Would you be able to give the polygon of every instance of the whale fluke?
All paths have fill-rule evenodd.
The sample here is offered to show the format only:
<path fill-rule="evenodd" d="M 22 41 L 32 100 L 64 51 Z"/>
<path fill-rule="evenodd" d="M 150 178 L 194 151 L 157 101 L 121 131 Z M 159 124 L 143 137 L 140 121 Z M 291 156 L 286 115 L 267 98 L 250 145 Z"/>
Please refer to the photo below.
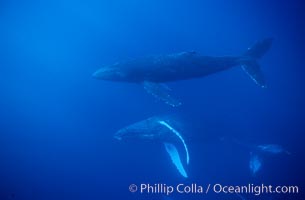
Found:
<path fill-rule="evenodd" d="M 270 48 L 272 44 L 273 39 L 271 38 L 267 38 L 256 42 L 252 47 L 250 47 L 242 57 L 240 61 L 243 69 L 255 83 L 263 88 L 267 87 L 266 86 L 266 82 L 263 74 L 257 61 L 257 59 L 261 58 Z"/>

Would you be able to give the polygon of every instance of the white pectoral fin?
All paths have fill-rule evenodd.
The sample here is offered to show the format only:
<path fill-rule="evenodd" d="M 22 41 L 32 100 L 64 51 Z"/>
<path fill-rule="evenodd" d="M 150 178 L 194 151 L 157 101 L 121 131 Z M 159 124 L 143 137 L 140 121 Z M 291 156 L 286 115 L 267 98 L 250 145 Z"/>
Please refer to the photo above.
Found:
<path fill-rule="evenodd" d="M 190 160 L 189 155 L 188 148 L 183 138 L 180 133 L 165 121 L 161 120 L 160 119 L 159 123 L 164 126 L 166 127 L 173 133 L 177 136 L 182 143 L 184 147 L 186 155 L 186 161 L 188 165 L 189 163 L 189 158 Z"/>
<path fill-rule="evenodd" d="M 176 107 L 181 105 L 181 102 L 178 100 L 174 98 L 169 94 L 170 90 L 170 89 L 167 85 L 163 84 L 155 83 L 147 81 L 146 81 L 144 82 L 143 83 L 144 89 L 150 94 L 154 96 L 156 98 L 171 106 Z"/>
<path fill-rule="evenodd" d="M 185 170 L 181 161 L 180 156 L 176 147 L 172 144 L 164 142 L 164 144 L 165 148 L 173 163 L 176 167 L 179 172 L 183 177 L 187 178 L 188 176 Z"/>

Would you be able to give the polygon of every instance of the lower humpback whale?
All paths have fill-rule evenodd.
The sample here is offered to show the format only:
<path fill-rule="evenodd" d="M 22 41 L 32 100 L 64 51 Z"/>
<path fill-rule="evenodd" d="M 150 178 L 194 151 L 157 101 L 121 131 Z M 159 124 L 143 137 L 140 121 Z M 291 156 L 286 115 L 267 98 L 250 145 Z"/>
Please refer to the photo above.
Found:
<path fill-rule="evenodd" d="M 115 133 L 114 138 L 120 140 L 124 139 L 133 138 L 158 141 L 162 142 L 168 155 L 170 156 L 171 160 L 176 167 L 178 171 L 183 177 L 187 178 L 188 176 L 183 164 L 183 160 L 188 166 L 189 162 L 189 155 L 188 148 L 181 134 L 170 124 L 169 120 L 165 120 L 157 117 L 152 117 L 147 119 L 130 125 L 126 127 L 121 129 Z M 185 159 L 181 159 L 181 153 L 179 153 L 180 145 L 184 150 Z"/>
<path fill-rule="evenodd" d="M 255 83 L 262 87 L 266 86 L 264 77 L 257 60 L 261 58 L 269 49 L 272 43 L 272 38 L 267 38 L 256 42 L 252 47 L 248 48 L 246 52 L 239 56 L 223 56 L 219 57 L 207 56 L 203 56 L 193 51 L 189 52 L 185 52 L 167 55 L 155 56 L 151 56 L 124 62 L 119 62 L 112 65 L 102 67 L 93 74 L 93 77 L 103 80 L 138 83 L 142 83 L 146 91 L 155 97 L 174 107 L 181 105 L 181 102 L 170 96 L 170 90 L 164 83 L 166 82 L 183 80 L 202 77 L 215 73 L 229 69 L 236 66 L 241 66 L 244 71 L 248 74 Z"/>

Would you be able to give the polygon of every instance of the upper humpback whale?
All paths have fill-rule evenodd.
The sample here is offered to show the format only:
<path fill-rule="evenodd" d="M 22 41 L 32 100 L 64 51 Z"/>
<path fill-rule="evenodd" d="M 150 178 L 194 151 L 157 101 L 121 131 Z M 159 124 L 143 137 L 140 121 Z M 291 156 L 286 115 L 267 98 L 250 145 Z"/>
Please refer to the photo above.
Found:
<path fill-rule="evenodd" d="M 257 60 L 263 56 L 269 49 L 272 43 L 272 38 L 266 38 L 255 43 L 252 47 L 248 48 L 246 52 L 239 56 L 224 56 L 218 57 L 208 56 L 204 56 L 192 51 L 166 55 L 146 57 L 125 62 L 119 62 L 112 65 L 102 67 L 93 74 L 93 77 L 103 80 L 139 83 L 143 84 L 145 89 L 151 94 L 159 99 L 172 106 L 179 106 L 181 103 L 169 95 L 170 89 L 162 83 L 173 81 L 176 81 L 202 77 L 215 73 L 229 69 L 236 66 L 241 66 L 243 69 L 251 78 L 257 84 L 262 87 L 266 86 L 264 77 Z"/>

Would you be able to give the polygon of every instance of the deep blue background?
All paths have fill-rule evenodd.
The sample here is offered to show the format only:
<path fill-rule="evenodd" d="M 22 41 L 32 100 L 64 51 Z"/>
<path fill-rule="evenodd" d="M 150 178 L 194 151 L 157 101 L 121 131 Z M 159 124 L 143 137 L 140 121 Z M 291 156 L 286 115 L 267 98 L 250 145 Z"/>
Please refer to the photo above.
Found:
<path fill-rule="evenodd" d="M 68 0 L 38 1 L 2 1 L 0 6 L 0 199 L 29 199 L 34 200 L 63 199 L 158 199 L 158 196 L 143 196 L 129 193 L 128 186 L 132 183 L 187 183 L 196 182 L 200 184 L 215 183 L 232 184 L 265 183 L 277 185 L 297 185 L 304 190 L 304 121 L 305 117 L 304 72 L 305 41 L 304 10 L 301 1 L 268 1 L 262 0 L 250 1 L 234 0 L 230 1 L 218 0 L 153 0 L 74 1 Z M 239 67 L 201 79 L 171 83 L 173 94 L 182 100 L 183 106 L 174 109 L 152 98 L 138 85 L 98 81 L 91 78 L 91 74 L 103 65 L 148 55 L 163 54 L 193 50 L 205 55 L 239 55 L 257 40 L 266 37 L 274 37 L 274 43 L 271 49 L 260 62 L 268 83 L 268 89 L 262 89 L 255 85 Z M 162 114 L 174 114 L 180 120 L 190 151 L 189 181 L 182 180 L 159 143 L 140 143 L 118 142 L 113 139 L 113 134 L 122 127 L 151 116 Z M 219 138 L 236 138 L 250 144 L 278 143 L 291 152 L 291 156 L 271 156 L 266 159 L 262 170 L 255 178 L 251 177 L 248 169 L 249 151 Z M 233 195 L 209 195 L 205 199 L 239 199 Z M 299 199 L 302 195 L 272 195 L 272 199 Z M 193 198 L 189 195 L 172 197 L 176 199 Z M 204 199 L 196 194 L 193 199 Z"/>

